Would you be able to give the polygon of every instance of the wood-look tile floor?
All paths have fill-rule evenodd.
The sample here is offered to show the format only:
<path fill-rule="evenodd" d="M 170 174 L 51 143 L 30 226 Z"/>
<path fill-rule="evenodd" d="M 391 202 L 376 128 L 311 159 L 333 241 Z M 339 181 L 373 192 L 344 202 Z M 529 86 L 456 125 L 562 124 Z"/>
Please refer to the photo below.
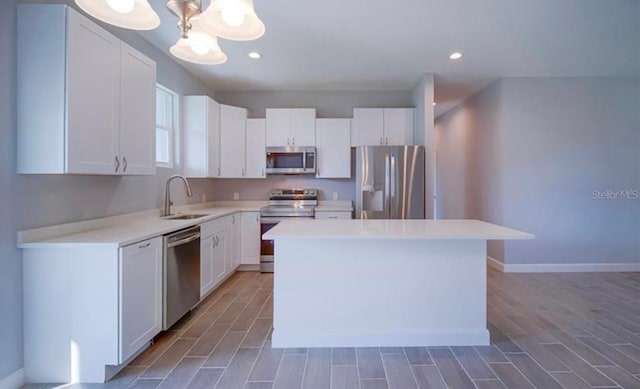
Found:
<path fill-rule="evenodd" d="M 270 348 L 273 274 L 237 273 L 203 302 L 197 309 L 170 330 L 160 335 L 154 344 L 111 381 L 102 385 L 73 385 L 64 387 L 109 388 L 334 388 L 403 388 L 593 388 L 640 388 L 640 273 L 503 274 L 490 269 L 488 273 L 488 312 L 491 346 L 475 347 L 419 347 L 276 349 Z M 27 385 L 28 388 L 48 388 L 56 385 Z"/>

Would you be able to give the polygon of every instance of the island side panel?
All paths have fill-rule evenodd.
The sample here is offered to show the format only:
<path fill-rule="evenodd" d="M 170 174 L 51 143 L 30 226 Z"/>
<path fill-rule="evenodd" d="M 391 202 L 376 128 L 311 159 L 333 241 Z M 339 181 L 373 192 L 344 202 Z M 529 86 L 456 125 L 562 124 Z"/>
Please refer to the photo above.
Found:
<path fill-rule="evenodd" d="M 274 320 L 273 347 L 422 346 L 461 345 L 489 345 L 489 333 L 486 327 L 486 240 L 366 240 L 281 238 L 276 240 L 274 279 Z"/>

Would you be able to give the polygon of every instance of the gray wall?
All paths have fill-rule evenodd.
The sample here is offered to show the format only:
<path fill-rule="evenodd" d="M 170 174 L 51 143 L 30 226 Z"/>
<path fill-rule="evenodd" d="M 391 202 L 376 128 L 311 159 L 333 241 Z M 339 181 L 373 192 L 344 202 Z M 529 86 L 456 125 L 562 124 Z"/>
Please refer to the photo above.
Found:
<path fill-rule="evenodd" d="M 353 108 L 358 107 L 381 108 L 391 108 L 414 107 L 411 96 L 411 92 L 405 91 L 301 91 L 292 92 L 280 91 L 257 91 L 255 92 L 216 92 L 216 101 L 224 104 L 241 106 L 249 109 L 249 117 L 256 118 L 265 118 L 265 108 L 316 108 L 317 118 L 353 118 Z"/>
<path fill-rule="evenodd" d="M 619 190 L 623 189 L 640 190 L 640 79 L 636 78 L 507 78 L 497 82 L 438 120 L 437 124 L 439 155 L 439 208 L 446 218 L 470 217 L 499 223 L 536 234 L 536 240 L 505 243 L 503 249 L 498 245 L 490 246 L 489 255 L 510 264 L 553 263 L 627 263 L 640 261 L 640 200 L 594 200 L 593 191 Z"/>
<path fill-rule="evenodd" d="M 150 209 L 161 205 L 164 182 L 169 175 L 179 172 L 179 168 L 173 169 L 158 169 L 158 175 L 150 177 L 123 177 L 15 175 L 16 126 L 15 101 L 16 58 L 15 33 L 16 4 L 14 0 L 3 0 L 0 4 L 0 102 L 0 177 L 0 213 L 0 336 L 0 380 L 22 367 L 22 293 L 21 254 L 15 247 L 15 237 L 18 230 Z M 183 68 L 133 32 L 109 28 L 113 33 L 150 57 L 157 61 L 158 82 L 182 94 L 214 94 Z M 195 195 L 189 202 L 200 201 L 202 193 L 213 198 L 213 188 L 209 180 L 192 180 Z M 175 186 L 175 199 L 177 204 L 187 202 L 183 190 Z"/>
<path fill-rule="evenodd" d="M 421 78 L 411 94 L 413 104 L 416 108 L 415 121 L 416 119 L 414 140 L 416 144 L 425 146 L 425 219 L 431 219 L 437 218 L 434 197 L 436 193 L 436 165 L 435 140 L 434 117 L 434 78 L 433 74 L 425 74 Z"/>
<path fill-rule="evenodd" d="M 502 197 L 502 163 L 501 152 L 503 144 L 500 131 L 501 81 L 489 86 L 457 108 L 440 117 L 436 123 L 437 163 L 437 213 L 439 218 L 446 219 L 475 218 L 498 224 L 503 224 Z M 504 254 L 504 246 L 502 241 L 489 241 L 488 246 L 488 255 L 502 261 Z"/>
<path fill-rule="evenodd" d="M 269 190 L 273 188 L 317 188 L 319 191 L 319 199 L 324 200 L 331 200 L 334 192 L 338 194 L 338 199 L 355 201 L 355 179 L 322 179 L 306 178 L 303 176 L 271 176 L 263 180 L 221 179 L 216 179 L 212 180 L 214 193 L 213 200 L 233 200 L 233 196 L 234 192 L 238 192 L 240 200 L 266 200 L 269 195 Z"/>
<path fill-rule="evenodd" d="M 15 5 L 13 1 L 9 0 L 0 2 L 0 205 L 0 273 L 0 331 L 0 380 L 23 366 L 22 334 L 22 298 L 21 261 L 19 253 L 15 246 L 15 208 L 14 197 L 19 194 L 13 189 L 15 165 L 15 27 Z"/>
<path fill-rule="evenodd" d="M 640 96 L 640 79 L 508 79 L 503 82 L 503 109 L 502 113 L 504 137 L 504 218 L 511 226 L 535 233 L 537 240 L 517 243 L 505 242 L 505 255 L 507 262 L 524 263 L 548 262 L 552 263 L 627 262 L 640 262 L 640 200 L 595 200 L 592 191 L 620 190 L 625 189 L 640 190 L 640 119 L 638 111 Z"/>

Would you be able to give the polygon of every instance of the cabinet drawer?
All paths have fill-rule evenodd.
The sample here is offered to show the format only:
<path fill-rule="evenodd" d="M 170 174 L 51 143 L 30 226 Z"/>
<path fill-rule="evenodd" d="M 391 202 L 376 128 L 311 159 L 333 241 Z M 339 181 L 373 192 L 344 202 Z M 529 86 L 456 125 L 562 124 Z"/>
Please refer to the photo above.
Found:
<path fill-rule="evenodd" d="M 347 211 L 324 211 L 318 212 L 316 211 L 315 215 L 315 219 L 351 219 L 352 213 Z"/>

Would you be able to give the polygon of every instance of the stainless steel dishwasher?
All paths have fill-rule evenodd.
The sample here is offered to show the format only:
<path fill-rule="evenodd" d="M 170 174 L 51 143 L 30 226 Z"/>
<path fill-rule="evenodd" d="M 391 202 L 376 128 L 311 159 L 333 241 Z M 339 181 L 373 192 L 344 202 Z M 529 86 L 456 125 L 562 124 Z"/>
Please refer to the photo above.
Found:
<path fill-rule="evenodd" d="M 200 301 L 200 227 L 196 226 L 178 231 L 164 236 L 163 277 L 163 329 L 167 330 L 195 306 Z"/>

